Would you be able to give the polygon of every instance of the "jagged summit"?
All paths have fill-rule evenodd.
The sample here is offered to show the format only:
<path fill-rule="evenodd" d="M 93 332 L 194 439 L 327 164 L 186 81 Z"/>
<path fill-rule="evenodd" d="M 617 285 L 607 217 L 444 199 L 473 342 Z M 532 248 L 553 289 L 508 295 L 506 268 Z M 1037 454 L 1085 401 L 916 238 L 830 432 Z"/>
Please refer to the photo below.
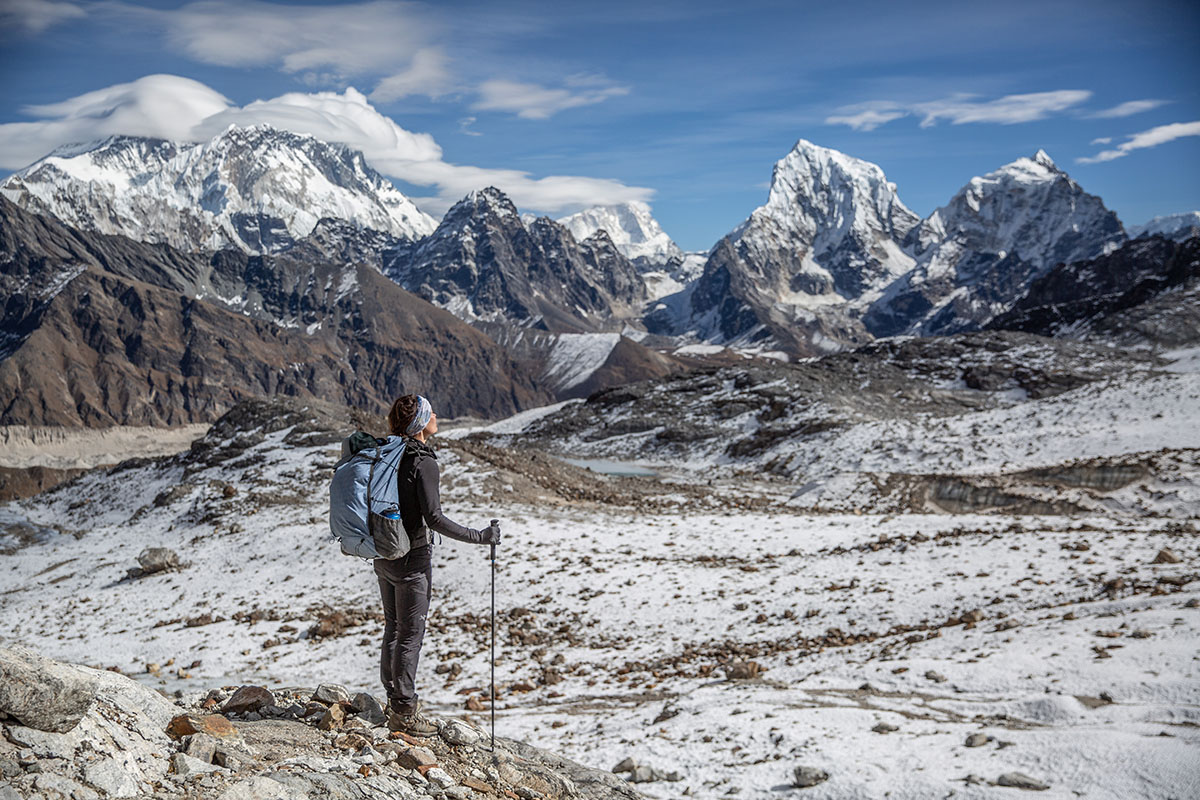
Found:
<path fill-rule="evenodd" d="M 8 179 L 0 189 L 12 202 L 37 213 L 55 216 L 73 227 L 175 246 L 183 251 L 214 250 L 233 247 L 254 253 L 280 251 L 311 232 L 321 218 L 332 217 L 400 238 L 416 239 L 431 232 L 436 224 L 367 163 L 359 151 L 267 125 L 230 127 L 207 142 L 189 143 L 142 137 L 116 136 L 92 144 L 63 147 Z"/>
<path fill-rule="evenodd" d="M 582 241 L 603 229 L 623 255 L 643 268 L 657 267 L 675 261 L 682 261 L 683 253 L 665 232 L 653 215 L 649 204 L 639 201 L 632 201 L 614 205 L 596 206 L 559 219 L 558 223 L 569 229 L 577 240 Z"/>

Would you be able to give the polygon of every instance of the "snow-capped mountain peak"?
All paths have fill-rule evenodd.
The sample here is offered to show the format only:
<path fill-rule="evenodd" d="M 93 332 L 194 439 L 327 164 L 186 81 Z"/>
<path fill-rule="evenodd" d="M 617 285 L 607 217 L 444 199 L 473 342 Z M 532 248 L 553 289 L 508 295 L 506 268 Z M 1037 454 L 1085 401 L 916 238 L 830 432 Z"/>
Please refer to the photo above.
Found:
<path fill-rule="evenodd" d="M 401 238 L 414 239 L 431 233 L 436 223 L 369 165 L 358 151 L 263 124 L 246 128 L 230 127 L 207 142 L 187 143 L 137 137 L 112 137 L 96 143 L 63 147 L 6 180 L 1 190 L 11 200 L 31 211 L 55 216 L 75 227 L 155 242 L 164 242 L 185 250 L 214 250 L 232 246 L 253 253 L 279 250 L 308 235 L 321 218 L 335 218 Z"/>
<path fill-rule="evenodd" d="M 1141 226 L 1134 226 L 1129 229 L 1130 238 L 1136 238 L 1154 235 L 1159 235 L 1180 241 L 1200 234 L 1200 210 L 1155 217 Z"/>
<path fill-rule="evenodd" d="M 682 260 L 684 254 L 665 232 L 653 216 L 649 205 L 640 201 L 631 201 L 615 205 L 598 206 L 561 218 L 556 222 L 568 228 L 578 241 L 583 241 L 600 230 L 606 231 L 614 244 L 625 257 L 644 267 L 652 267 Z"/>

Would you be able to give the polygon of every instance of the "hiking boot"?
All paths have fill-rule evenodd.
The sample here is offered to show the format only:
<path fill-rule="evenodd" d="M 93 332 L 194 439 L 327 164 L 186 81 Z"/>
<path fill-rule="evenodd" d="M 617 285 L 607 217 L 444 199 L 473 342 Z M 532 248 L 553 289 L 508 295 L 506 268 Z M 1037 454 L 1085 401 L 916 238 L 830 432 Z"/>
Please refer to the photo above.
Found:
<path fill-rule="evenodd" d="M 402 732 L 412 736 L 423 737 L 433 736 L 439 731 L 436 723 L 422 714 L 420 704 L 417 708 L 408 713 L 401 713 L 397 711 L 389 711 L 387 719 L 387 726 L 389 730 Z"/>

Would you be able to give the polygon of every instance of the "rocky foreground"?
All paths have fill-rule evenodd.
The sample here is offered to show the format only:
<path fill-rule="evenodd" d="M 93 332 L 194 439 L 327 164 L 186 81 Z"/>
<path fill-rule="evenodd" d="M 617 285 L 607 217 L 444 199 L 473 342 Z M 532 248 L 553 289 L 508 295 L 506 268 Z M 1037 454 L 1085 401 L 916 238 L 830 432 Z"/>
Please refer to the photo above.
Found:
<path fill-rule="evenodd" d="M 47 800 L 137 797 L 239 800 L 322 798 L 446 798 L 450 800 L 492 797 L 556 800 L 640 797 L 623 778 L 586 767 L 515 740 L 496 739 L 494 753 L 487 734 L 460 720 L 443 720 L 438 735 L 425 740 L 387 731 L 379 701 L 364 692 L 351 697 L 343 687 L 329 683 L 312 689 L 247 686 L 211 690 L 206 696 L 171 699 L 120 674 L 52 661 L 22 646 L 0 650 L 0 800 L 43 798 Z"/>

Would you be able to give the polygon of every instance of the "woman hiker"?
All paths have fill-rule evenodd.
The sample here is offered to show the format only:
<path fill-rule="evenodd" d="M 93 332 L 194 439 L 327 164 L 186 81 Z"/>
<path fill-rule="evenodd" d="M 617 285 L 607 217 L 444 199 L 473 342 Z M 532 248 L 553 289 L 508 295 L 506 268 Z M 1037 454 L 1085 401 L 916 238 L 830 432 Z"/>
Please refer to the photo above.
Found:
<path fill-rule="evenodd" d="M 374 567 L 379 583 L 385 615 L 381 660 L 381 679 L 388 697 L 388 728 L 417 736 L 428 736 L 437 733 L 437 726 L 423 714 L 414 684 L 430 601 L 432 568 L 432 530 L 454 539 L 473 544 L 500 544 L 500 532 L 497 524 L 480 530 L 466 528 L 442 516 L 439 495 L 439 471 L 434 450 L 426 443 L 438 430 L 437 417 L 426 397 L 410 394 L 397 398 L 389 412 L 388 421 L 391 434 L 406 437 L 405 448 L 398 471 L 400 514 L 413 546 L 406 556 L 395 560 L 374 559 Z"/>

